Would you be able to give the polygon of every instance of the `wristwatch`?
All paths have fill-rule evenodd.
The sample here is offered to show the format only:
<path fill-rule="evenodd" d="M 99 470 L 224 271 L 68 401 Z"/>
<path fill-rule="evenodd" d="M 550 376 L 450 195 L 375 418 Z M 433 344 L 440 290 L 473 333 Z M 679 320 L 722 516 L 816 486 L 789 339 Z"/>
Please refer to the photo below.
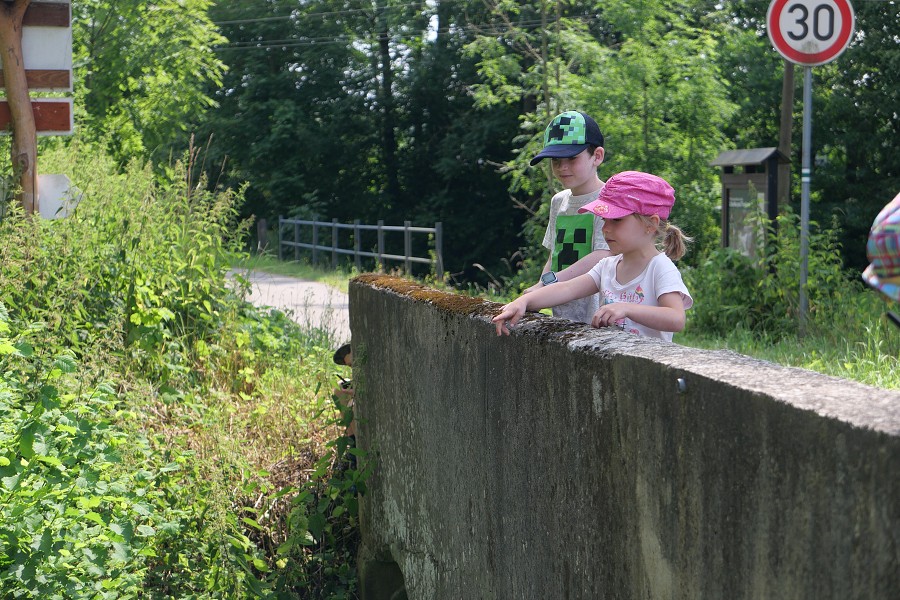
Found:
<path fill-rule="evenodd" d="M 556 274 L 552 271 L 548 271 L 541 276 L 540 280 L 544 286 L 549 285 L 557 282 L 558 280 Z"/>

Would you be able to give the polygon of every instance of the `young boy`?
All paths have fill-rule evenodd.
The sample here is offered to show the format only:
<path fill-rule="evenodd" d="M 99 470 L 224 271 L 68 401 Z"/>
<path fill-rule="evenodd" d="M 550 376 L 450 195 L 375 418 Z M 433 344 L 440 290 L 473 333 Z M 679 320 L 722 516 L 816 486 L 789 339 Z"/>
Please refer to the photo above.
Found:
<path fill-rule="evenodd" d="M 549 223 L 542 243 L 550 252 L 539 282 L 528 289 L 526 293 L 557 282 L 572 279 L 588 271 L 601 259 L 611 255 L 602 233 L 603 219 L 592 214 L 579 214 L 578 209 L 596 200 L 605 183 L 598 178 L 597 169 L 604 160 L 603 136 L 595 120 L 583 112 L 567 111 L 555 116 L 544 132 L 544 148 L 529 162 L 532 166 L 549 157 L 553 174 L 566 189 L 554 195 L 551 201 Z M 553 316 L 589 324 L 600 305 L 598 294 L 593 295 L 553 307 Z"/>

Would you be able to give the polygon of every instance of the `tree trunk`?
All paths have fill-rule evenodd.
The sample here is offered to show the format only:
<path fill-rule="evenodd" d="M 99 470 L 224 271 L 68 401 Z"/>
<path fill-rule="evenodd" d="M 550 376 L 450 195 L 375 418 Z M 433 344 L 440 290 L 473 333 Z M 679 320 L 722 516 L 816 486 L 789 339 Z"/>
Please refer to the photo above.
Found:
<path fill-rule="evenodd" d="M 381 95 L 383 115 L 382 129 L 383 133 L 383 157 L 386 180 L 386 194 L 394 207 L 400 198 L 400 191 L 397 158 L 397 146 L 395 130 L 395 109 L 392 86 L 393 77 L 389 43 L 389 30 L 384 5 L 379 5 L 378 35 L 381 70 Z"/>
<path fill-rule="evenodd" d="M 795 68 L 793 63 L 785 59 L 783 63 L 783 82 L 781 112 L 778 149 L 790 160 L 792 149 L 792 136 L 794 93 L 794 78 Z M 778 165 L 778 204 L 780 212 L 789 204 L 790 196 L 790 183 L 791 163 Z"/>
<path fill-rule="evenodd" d="M 19 199 L 27 215 L 39 212 L 37 190 L 36 141 L 36 128 L 26 78 L 24 62 L 22 54 L 22 30 L 24 14 L 31 0 L 16 0 L 12 2 L 5 0 L 0 3 L 0 44 L 7 98 L 11 114 L 13 138 L 11 156 L 14 175 L 19 181 L 21 189 Z"/>

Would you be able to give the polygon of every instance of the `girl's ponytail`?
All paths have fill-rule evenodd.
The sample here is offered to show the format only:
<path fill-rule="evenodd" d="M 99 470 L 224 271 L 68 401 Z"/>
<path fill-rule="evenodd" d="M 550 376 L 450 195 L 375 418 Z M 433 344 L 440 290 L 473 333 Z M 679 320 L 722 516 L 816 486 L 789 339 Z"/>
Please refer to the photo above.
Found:
<path fill-rule="evenodd" d="M 685 255 L 687 248 L 687 244 L 693 241 L 693 238 L 685 235 L 679 227 L 665 220 L 660 220 L 660 229 L 663 239 L 663 249 L 666 255 L 673 261 L 677 261 Z"/>

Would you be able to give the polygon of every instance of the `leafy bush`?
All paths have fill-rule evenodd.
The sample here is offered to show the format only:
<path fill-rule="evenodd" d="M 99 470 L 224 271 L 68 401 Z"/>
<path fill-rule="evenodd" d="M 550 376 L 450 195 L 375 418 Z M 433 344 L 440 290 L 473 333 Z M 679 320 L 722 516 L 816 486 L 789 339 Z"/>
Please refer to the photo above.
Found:
<path fill-rule="evenodd" d="M 114 390 L 107 382 L 88 384 L 74 376 L 77 368 L 72 353 L 63 349 L 54 354 L 31 345 L 28 335 L 40 327 L 12 331 L 4 307 L 0 304 L 0 540 L 0 589 L 21 592 L 13 595 L 40 598 L 67 598 L 83 596 L 106 598 L 134 595 L 140 590 L 145 556 L 151 552 L 151 541 L 161 517 L 146 497 L 155 474 L 148 471 L 127 474 L 118 468 L 123 446 L 146 446 L 146 440 L 130 439 L 126 432 L 110 423 L 117 404 Z"/>
<path fill-rule="evenodd" d="M 776 337 L 796 335 L 799 321 L 800 259 L 799 217 L 789 211 L 777 217 L 777 224 L 764 223 L 768 232 L 765 245 L 757 248 L 757 257 L 749 257 L 732 248 L 719 248 L 709 253 L 698 267 L 683 269 L 684 278 L 696 301 L 688 315 L 690 328 L 723 335 L 739 328 Z M 844 271 L 841 262 L 840 232 L 835 228 L 823 229 L 813 222 L 810 227 L 807 291 L 809 312 L 808 321 L 812 327 L 829 328 L 838 313 L 862 292 L 862 285 Z"/>
<path fill-rule="evenodd" d="M 305 332 L 279 312 L 257 310 L 242 300 L 247 281 L 229 275 L 229 265 L 238 260 L 247 225 L 236 220 L 241 193 L 210 193 L 193 175 L 193 155 L 172 167 L 173 181 L 159 181 L 149 166 L 132 163 L 120 173 L 107 156 L 76 142 L 54 145 L 41 157 L 47 171 L 68 172 L 85 195 L 74 214 L 55 222 L 26 218 L 13 207 L 0 221 L 0 295 L 6 304 L 0 323 L 0 585 L 10 597 L 101 597 L 220 598 L 271 597 L 349 598 L 355 588 L 352 545 L 356 529 L 355 489 L 364 489 L 364 471 L 333 469 L 341 419 L 331 411 L 326 382 L 335 369 L 327 336 Z"/>
<path fill-rule="evenodd" d="M 889 307 L 885 298 L 876 292 L 865 288 L 857 273 L 846 273 L 841 266 L 840 231 L 834 226 L 824 229 L 811 222 L 807 286 L 808 302 L 806 335 L 800 336 L 799 292 L 800 280 L 799 219 L 790 212 L 778 217 L 777 228 L 769 227 L 765 247 L 758 248 L 759 259 L 750 258 L 732 249 L 719 249 L 709 253 L 697 268 L 681 268 L 685 281 L 696 302 L 689 312 L 687 329 L 677 338 L 680 343 L 705 347 L 725 347 L 783 364 L 802 367 L 883 387 L 900 388 L 900 336 L 884 316 Z"/>

